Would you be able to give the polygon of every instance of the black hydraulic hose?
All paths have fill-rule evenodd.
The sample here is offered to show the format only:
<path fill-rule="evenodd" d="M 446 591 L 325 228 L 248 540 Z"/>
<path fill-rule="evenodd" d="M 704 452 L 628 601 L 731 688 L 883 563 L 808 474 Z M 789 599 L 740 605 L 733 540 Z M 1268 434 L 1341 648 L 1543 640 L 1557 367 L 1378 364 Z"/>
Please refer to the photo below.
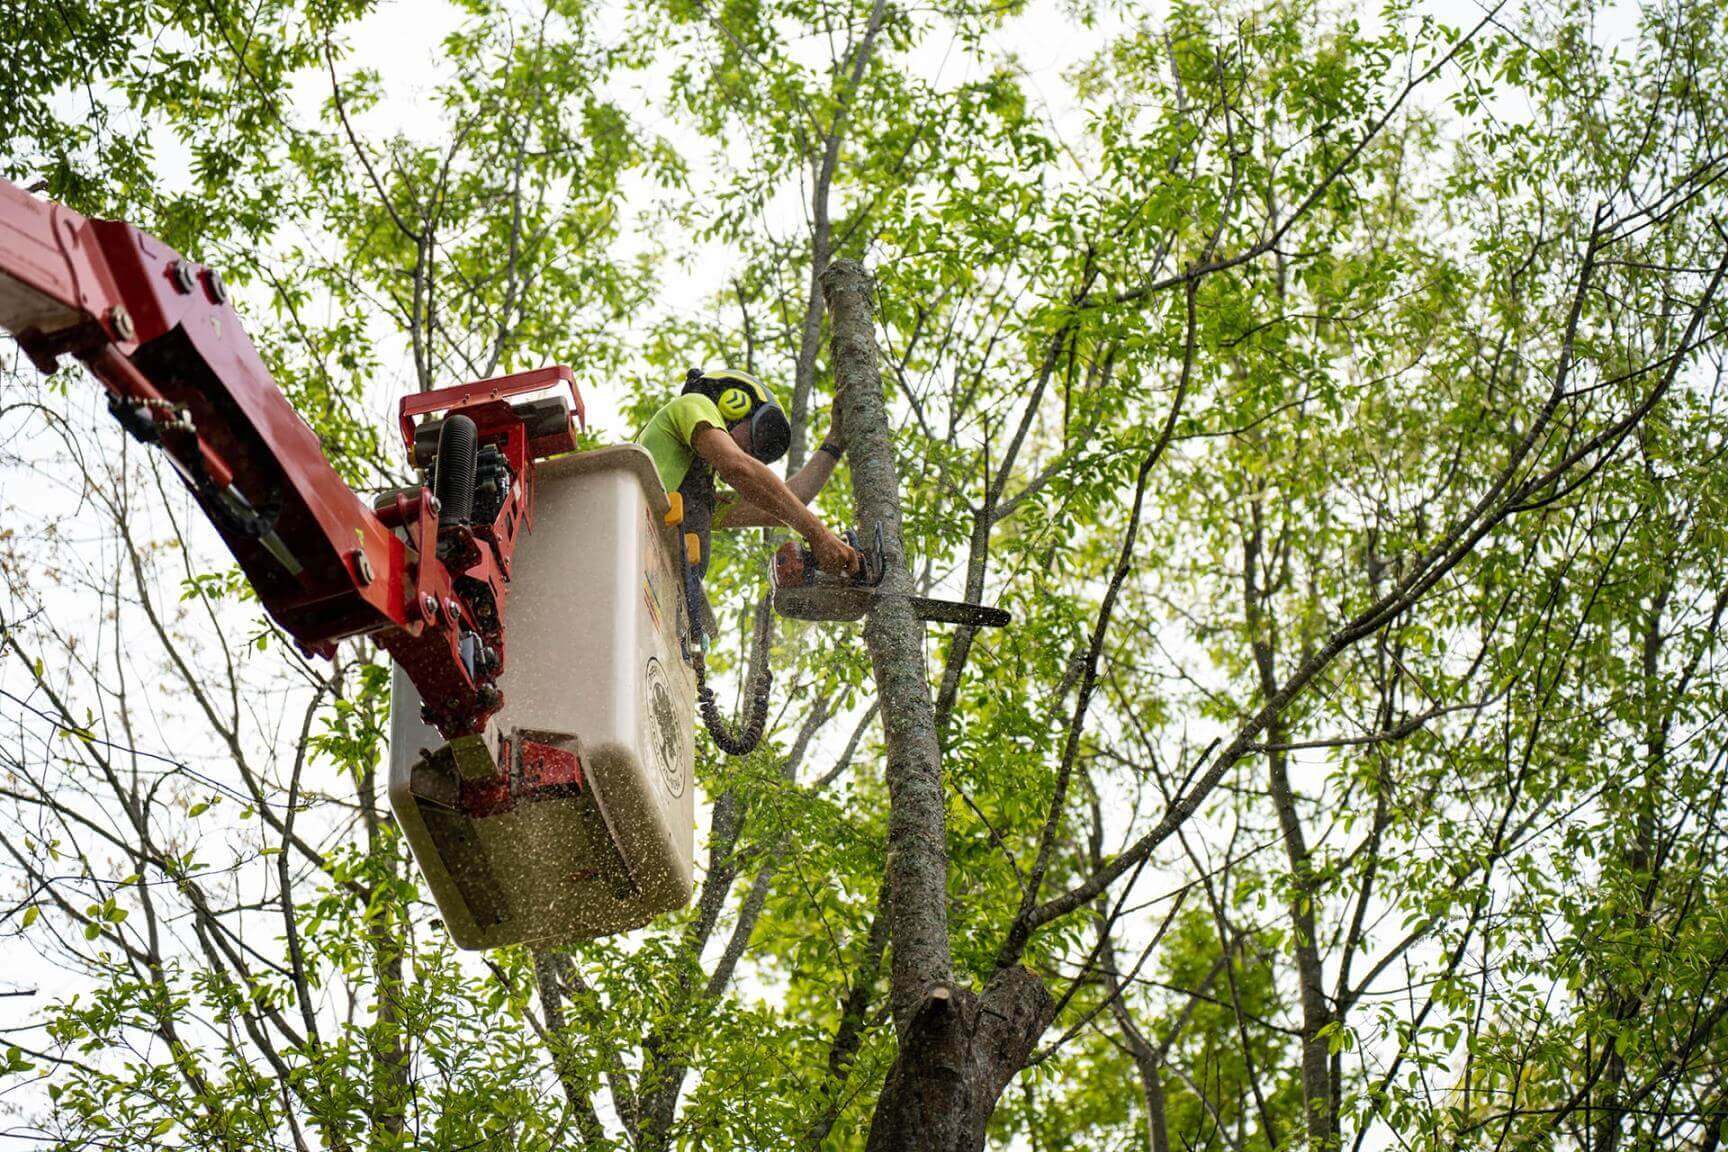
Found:
<path fill-rule="evenodd" d="M 721 713 L 712 689 L 706 684 L 705 659 L 699 650 L 693 660 L 699 705 L 703 719 L 717 747 L 728 756 L 739 757 L 751 754 L 759 745 L 765 728 L 772 678 L 771 672 L 765 672 L 753 678 L 746 722 L 741 729 L 734 731 Z"/>
<path fill-rule="evenodd" d="M 717 747 L 728 756 L 739 757 L 750 754 L 759 746 L 765 729 L 773 677 L 769 656 L 772 635 L 771 618 L 759 619 L 751 661 L 757 670 L 751 679 L 744 724 L 736 731 L 721 713 L 713 691 L 706 682 L 705 654 L 699 646 L 694 650 L 692 662 L 700 711 L 704 722 Z"/>
<path fill-rule="evenodd" d="M 436 456 L 434 493 L 439 503 L 439 523 L 441 528 L 471 522 L 478 451 L 477 428 L 473 420 L 466 416 L 458 414 L 446 417 L 440 429 Z"/>

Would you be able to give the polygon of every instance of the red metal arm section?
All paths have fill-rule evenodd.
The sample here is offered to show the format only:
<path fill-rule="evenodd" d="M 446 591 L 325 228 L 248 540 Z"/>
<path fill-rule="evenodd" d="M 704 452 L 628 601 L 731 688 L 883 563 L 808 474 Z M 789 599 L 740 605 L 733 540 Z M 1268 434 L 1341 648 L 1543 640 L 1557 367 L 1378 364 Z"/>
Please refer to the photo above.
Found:
<path fill-rule="evenodd" d="M 438 412 L 469 416 L 477 425 L 484 497 L 470 522 L 440 525 L 436 502 L 425 486 L 395 493 L 375 511 L 350 490 L 326 459 L 316 436 L 283 396 L 242 328 L 219 277 L 128 224 L 91 220 L 0 180 L 0 322 L 42 371 L 52 372 L 63 354 L 82 360 L 108 391 L 110 409 L 129 433 L 164 450 L 231 550 L 271 616 L 306 650 L 328 655 L 341 638 L 371 634 L 406 668 L 426 703 L 427 716 L 448 738 L 479 731 L 503 701 L 494 684 L 503 663 L 503 613 L 514 541 L 529 525 L 535 459 L 575 448 L 570 407 L 561 399 L 513 405 L 506 398 L 566 386 L 579 419 L 584 411 L 569 368 L 555 367 L 410 397 L 402 405 L 401 424 L 417 467 L 433 465 L 438 423 L 414 427 L 413 417 Z"/>

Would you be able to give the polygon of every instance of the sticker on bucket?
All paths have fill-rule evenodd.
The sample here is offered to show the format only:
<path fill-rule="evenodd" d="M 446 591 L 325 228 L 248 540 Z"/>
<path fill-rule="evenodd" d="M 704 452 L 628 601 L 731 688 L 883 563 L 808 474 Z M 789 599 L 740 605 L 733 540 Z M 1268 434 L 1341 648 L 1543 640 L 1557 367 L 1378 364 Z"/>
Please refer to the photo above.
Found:
<path fill-rule="evenodd" d="M 676 797 L 683 795 L 686 771 L 682 751 L 684 739 L 669 680 L 658 657 L 649 657 L 646 671 L 646 696 L 648 711 L 649 745 L 655 768 L 660 772 L 667 794 Z"/>

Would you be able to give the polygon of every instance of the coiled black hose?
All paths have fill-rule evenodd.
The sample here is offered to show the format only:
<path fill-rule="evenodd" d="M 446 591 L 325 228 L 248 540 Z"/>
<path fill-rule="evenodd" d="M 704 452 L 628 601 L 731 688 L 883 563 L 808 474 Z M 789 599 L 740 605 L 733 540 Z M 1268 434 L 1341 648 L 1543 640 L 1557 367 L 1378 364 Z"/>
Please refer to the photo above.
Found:
<path fill-rule="evenodd" d="M 441 528 L 471 522 L 478 450 L 476 424 L 469 417 L 458 414 L 447 417 L 440 429 L 435 466 L 434 493 L 439 503 L 439 523 Z"/>
<path fill-rule="evenodd" d="M 705 653 L 699 645 L 694 650 L 692 661 L 701 716 L 717 747 L 728 756 L 739 757 L 750 754 L 759 746 L 765 729 L 773 676 L 768 654 L 772 638 L 771 616 L 763 605 L 759 612 L 750 664 L 756 669 L 751 678 L 744 722 L 741 728 L 734 729 L 722 714 L 712 690 L 706 682 Z"/>

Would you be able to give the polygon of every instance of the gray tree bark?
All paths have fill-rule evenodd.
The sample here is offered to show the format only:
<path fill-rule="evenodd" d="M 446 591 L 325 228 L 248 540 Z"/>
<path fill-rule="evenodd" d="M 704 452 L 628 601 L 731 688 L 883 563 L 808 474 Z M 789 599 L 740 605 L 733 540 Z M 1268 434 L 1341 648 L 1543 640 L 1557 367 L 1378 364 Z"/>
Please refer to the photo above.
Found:
<path fill-rule="evenodd" d="M 886 875 L 891 963 L 890 1002 L 900 1048 L 878 1101 L 868 1143 L 869 1152 L 974 1152 L 983 1149 L 986 1127 L 1003 1090 L 1026 1062 L 1055 1009 L 1041 978 L 1017 965 L 998 972 L 980 994 L 959 986 L 953 978 L 947 919 L 947 853 L 941 753 L 924 654 L 925 630 L 905 598 L 913 589 L 902 538 L 900 490 L 879 367 L 869 278 L 860 263 L 836 259 L 823 274 L 822 285 L 831 321 L 832 366 L 844 406 L 857 514 L 866 540 L 881 526 L 889 563 L 882 598 L 863 629 L 881 705 L 890 806 Z"/>

